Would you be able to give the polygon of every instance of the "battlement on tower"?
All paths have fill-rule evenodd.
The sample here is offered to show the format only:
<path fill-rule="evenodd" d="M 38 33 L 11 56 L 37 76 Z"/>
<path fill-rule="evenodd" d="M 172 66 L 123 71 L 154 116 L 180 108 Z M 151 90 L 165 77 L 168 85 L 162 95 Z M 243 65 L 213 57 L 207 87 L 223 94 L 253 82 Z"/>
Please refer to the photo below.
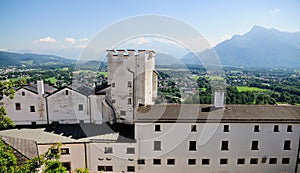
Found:
<path fill-rule="evenodd" d="M 116 50 L 107 50 L 106 53 L 107 51 L 107 56 L 112 58 L 133 56 L 148 55 L 150 57 L 155 57 L 155 51 L 153 50 L 139 50 L 129 49 L 125 50 L 123 49 L 120 49 Z"/>

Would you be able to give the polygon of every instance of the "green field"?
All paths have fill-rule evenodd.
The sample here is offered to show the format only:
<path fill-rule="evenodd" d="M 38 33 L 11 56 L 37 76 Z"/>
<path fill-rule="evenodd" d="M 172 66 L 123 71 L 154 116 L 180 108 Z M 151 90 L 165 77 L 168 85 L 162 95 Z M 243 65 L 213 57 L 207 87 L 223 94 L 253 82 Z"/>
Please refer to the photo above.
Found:
<path fill-rule="evenodd" d="M 25 80 L 29 78 L 24 78 L 26 77 L 22 78 L 9 78 L 8 80 L 12 81 L 13 82 L 14 82 L 21 80 Z"/>
<path fill-rule="evenodd" d="M 107 77 L 108 76 L 108 72 L 97 72 L 98 75 L 104 75 L 104 77 Z"/>
<path fill-rule="evenodd" d="M 237 86 L 238 93 L 239 92 L 244 92 L 251 91 L 249 92 L 254 91 L 262 91 L 260 92 L 268 91 L 266 89 L 262 89 L 255 87 L 240 86 Z"/>
<path fill-rule="evenodd" d="M 57 80 L 55 77 L 51 77 L 44 80 L 49 81 L 53 84 L 54 84 L 58 81 Z"/>

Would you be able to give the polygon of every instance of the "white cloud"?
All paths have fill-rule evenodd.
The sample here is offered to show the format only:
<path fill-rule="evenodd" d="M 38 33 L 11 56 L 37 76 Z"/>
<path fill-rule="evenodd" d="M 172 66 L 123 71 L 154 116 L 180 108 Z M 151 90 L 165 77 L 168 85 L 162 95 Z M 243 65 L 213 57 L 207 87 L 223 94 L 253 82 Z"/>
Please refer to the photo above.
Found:
<path fill-rule="evenodd" d="M 48 37 L 43 38 L 39 39 L 39 42 L 44 43 L 54 43 L 57 41 L 53 38 L 48 36 Z"/>
<path fill-rule="evenodd" d="M 65 43 L 66 42 L 71 44 L 76 43 L 76 40 L 73 38 L 69 37 L 65 39 Z"/>
<path fill-rule="evenodd" d="M 86 38 L 83 38 L 79 39 L 79 42 L 84 42 L 88 41 L 88 38 L 84 37 Z"/>
<path fill-rule="evenodd" d="M 276 14 L 280 12 L 280 9 L 278 8 L 274 9 L 269 11 L 273 14 Z"/>
<path fill-rule="evenodd" d="M 79 48 L 85 48 L 86 46 L 87 45 L 82 45 L 82 44 L 77 47 Z"/>
<path fill-rule="evenodd" d="M 147 38 L 143 37 L 139 37 L 137 38 L 131 39 L 126 42 L 129 43 L 130 43 L 139 45 L 147 43 L 148 43 L 152 42 Z"/>

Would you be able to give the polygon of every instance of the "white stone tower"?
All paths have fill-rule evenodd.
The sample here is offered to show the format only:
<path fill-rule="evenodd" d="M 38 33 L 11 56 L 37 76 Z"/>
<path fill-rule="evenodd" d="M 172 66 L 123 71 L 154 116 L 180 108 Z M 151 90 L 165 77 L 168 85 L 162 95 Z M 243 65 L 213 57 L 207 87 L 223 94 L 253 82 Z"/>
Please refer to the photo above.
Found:
<path fill-rule="evenodd" d="M 112 105 L 115 113 L 114 118 L 117 122 L 126 123 L 132 124 L 135 119 L 135 112 L 139 106 L 153 105 L 157 94 L 157 73 L 154 68 L 155 64 L 155 52 L 151 50 L 137 50 L 139 51 L 131 50 L 107 50 L 108 66 L 108 82 L 111 86 L 111 89 L 107 96 L 107 99 L 110 105 Z"/>

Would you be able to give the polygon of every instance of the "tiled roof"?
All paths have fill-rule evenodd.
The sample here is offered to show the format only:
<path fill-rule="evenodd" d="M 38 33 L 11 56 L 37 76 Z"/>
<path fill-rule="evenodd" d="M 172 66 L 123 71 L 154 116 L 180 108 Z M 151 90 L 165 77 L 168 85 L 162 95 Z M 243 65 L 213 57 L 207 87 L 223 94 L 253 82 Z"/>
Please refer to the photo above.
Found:
<path fill-rule="evenodd" d="M 210 105 L 192 105 L 179 104 L 175 105 L 155 105 L 144 107 L 139 107 L 138 109 L 136 122 L 148 121 L 152 121 L 181 122 L 207 122 L 205 121 L 215 122 L 219 121 L 226 122 L 263 122 L 261 121 L 270 122 L 300 122 L 300 107 L 298 106 L 257 105 L 226 105 L 225 109 L 217 109 Z"/>
<path fill-rule="evenodd" d="M 38 156 L 38 152 L 36 142 L 34 140 L 30 140 L 19 138 L 7 136 L 2 136 L 1 138 L 5 143 L 9 145 L 23 155 L 27 158 L 30 159 L 36 156 Z"/>
<path fill-rule="evenodd" d="M 44 90 L 46 94 L 50 94 L 56 91 L 58 89 L 47 84 L 44 84 Z M 29 85 L 23 86 L 23 88 L 28 90 L 34 93 L 38 93 L 37 88 L 37 84 L 32 84 L 34 85 Z"/>

